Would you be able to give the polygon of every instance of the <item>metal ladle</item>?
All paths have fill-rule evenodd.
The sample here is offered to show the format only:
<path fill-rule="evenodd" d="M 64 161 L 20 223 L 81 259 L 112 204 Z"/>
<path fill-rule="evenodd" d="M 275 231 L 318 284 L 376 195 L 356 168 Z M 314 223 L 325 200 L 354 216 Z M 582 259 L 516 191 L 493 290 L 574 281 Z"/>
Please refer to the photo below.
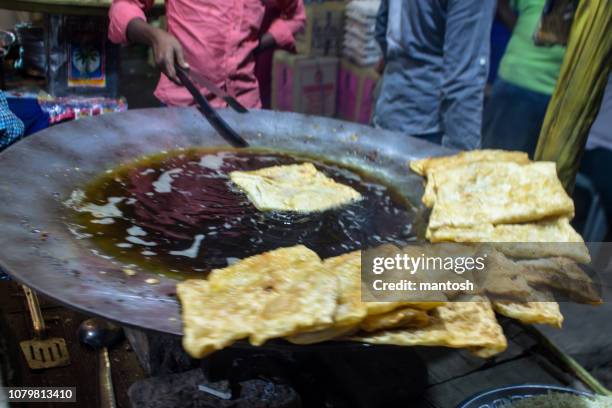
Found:
<path fill-rule="evenodd" d="M 118 343 L 123 337 L 123 332 L 120 326 L 99 318 L 92 318 L 82 322 L 78 330 L 78 335 L 80 342 L 98 351 L 100 396 L 101 402 L 100 407 L 105 408 L 116 408 L 116 404 L 111 373 L 111 365 L 108 352 L 108 348 Z"/>

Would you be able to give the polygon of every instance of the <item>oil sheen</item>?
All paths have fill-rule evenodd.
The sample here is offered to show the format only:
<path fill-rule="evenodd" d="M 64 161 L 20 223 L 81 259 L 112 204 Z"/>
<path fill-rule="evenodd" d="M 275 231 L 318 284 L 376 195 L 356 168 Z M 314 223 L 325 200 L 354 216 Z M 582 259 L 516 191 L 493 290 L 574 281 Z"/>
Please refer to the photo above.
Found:
<path fill-rule="evenodd" d="M 403 244 L 414 239 L 412 228 L 414 210 L 392 188 L 354 169 L 314 158 L 252 150 L 226 150 L 192 149 L 150 156 L 119 167 L 98 177 L 70 200 L 70 206 L 74 211 L 76 231 L 87 238 L 101 253 L 123 263 L 176 278 L 204 276 L 211 269 L 224 267 L 240 259 L 277 248 L 303 244 L 325 258 L 386 243 Z M 326 211 L 307 214 L 258 211 L 229 178 L 229 173 L 236 170 L 247 171 L 265 167 L 310 162 L 327 176 L 360 192 L 363 197 L 360 201 Z"/>

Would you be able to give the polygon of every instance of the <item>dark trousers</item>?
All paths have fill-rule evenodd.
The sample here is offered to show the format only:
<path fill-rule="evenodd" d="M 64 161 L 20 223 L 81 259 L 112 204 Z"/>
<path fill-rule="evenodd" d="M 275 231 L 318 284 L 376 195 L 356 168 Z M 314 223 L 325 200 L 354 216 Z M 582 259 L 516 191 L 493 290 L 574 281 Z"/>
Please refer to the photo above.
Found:
<path fill-rule="evenodd" d="M 612 183 L 610 179 L 612 172 L 612 151 L 604 148 L 596 148 L 591 150 L 585 150 L 579 171 L 590 179 L 601 198 L 601 203 L 604 209 L 608 223 L 608 233 L 605 241 L 612 240 Z"/>
<path fill-rule="evenodd" d="M 485 105 L 483 117 L 482 147 L 500 149 L 525 151 L 533 158 L 539 134 L 550 98 L 550 95 L 539 93 L 517 86 L 498 78 L 495 82 L 490 96 Z"/>

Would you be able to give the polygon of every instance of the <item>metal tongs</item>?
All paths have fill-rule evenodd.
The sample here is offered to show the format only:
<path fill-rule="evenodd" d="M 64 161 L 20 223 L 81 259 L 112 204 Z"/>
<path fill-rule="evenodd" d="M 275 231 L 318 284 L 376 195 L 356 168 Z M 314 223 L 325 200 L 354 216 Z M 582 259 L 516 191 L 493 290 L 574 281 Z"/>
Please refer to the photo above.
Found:
<path fill-rule="evenodd" d="M 177 64 L 175 64 L 176 73 L 178 78 L 191 94 L 198 106 L 200 111 L 217 132 L 229 143 L 234 147 L 247 147 L 249 146 L 245 139 L 236 132 L 212 107 L 194 84 L 192 80 L 192 74 Z M 245 113 L 249 111 L 235 99 L 217 87 L 212 82 L 198 76 L 197 82 L 210 90 L 213 94 L 226 101 L 231 108 L 240 113 Z"/>

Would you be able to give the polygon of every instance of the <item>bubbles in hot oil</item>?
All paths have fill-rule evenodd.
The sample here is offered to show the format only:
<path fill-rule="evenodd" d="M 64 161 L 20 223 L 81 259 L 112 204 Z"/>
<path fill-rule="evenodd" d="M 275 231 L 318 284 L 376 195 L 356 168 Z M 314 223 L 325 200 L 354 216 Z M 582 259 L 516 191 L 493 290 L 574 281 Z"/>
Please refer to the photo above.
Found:
<path fill-rule="evenodd" d="M 238 262 L 241 259 L 234 257 L 229 257 L 225 259 L 228 266 L 230 266 Z"/>
<path fill-rule="evenodd" d="M 98 250 L 94 249 L 89 250 L 95 255 L 100 257 L 104 259 L 110 260 L 114 259 L 114 257 L 107 255 L 101 254 Z"/>
<path fill-rule="evenodd" d="M 103 218 L 99 219 L 95 219 L 91 221 L 92 223 L 99 224 L 104 224 L 106 225 L 111 224 L 115 222 L 113 218 Z"/>
<path fill-rule="evenodd" d="M 160 193 L 170 193 L 172 190 L 172 183 L 174 179 L 174 175 L 180 174 L 183 170 L 179 168 L 163 172 L 158 179 L 154 182 L 152 184 L 155 192 Z"/>
<path fill-rule="evenodd" d="M 201 157 L 199 164 L 201 167 L 210 169 L 215 170 L 220 170 L 224 163 L 224 159 L 231 154 L 228 152 L 219 152 L 215 154 L 206 154 Z"/>
<path fill-rule="evenodd" d="M 90 238 L 93 236 L 92 234 L 87 232 L 83 232 L 84 226 L 70 223 L 66 225 L 68 229 L 77 240 L 80 240 Z"/>
<path fill-rule="evenodd" d="M 85 197 L 79 190 L 75 190 L 72 194 L 71 198 L 65 202 L 65 205 L 79 212 L 85 212 L 90 213 L 93 217 L 101 219 L 108 218 L 120 218 L 123 214 L 117 205 L 126 199 L 123 197 L 113 197 L 115 196 L 108 197 L 107 201 L 103 204 L 96 204 L 84 201 Z"/>
<path fill-rule="evenodd" d="M 200 250 L 200 245 L 205 235 L 199 234 L 195 236 L 195 237 L 192 245 L 188 248 L 184 250 L 177 251 L 177 250 L 172 251 L 168 252 L 172 255 L 188 257 L 193 259 L 197 257 Z"/>
<path fill-rule="evenodd" d="M 134 225 L 126 230 L 129 235 L 136 236 L 146 236 L 147 234 L 147 232 L 145 231 L 140 227 L 136 225 Z"/>
<path fill-rule="evenodd" d="M 139 245 L 148 246 L 157 246 L 157 243 L 153 242 L 146 241 L 138 237 L 132 236 L 127 236 L 126 239 L 128 242 Z"/>

